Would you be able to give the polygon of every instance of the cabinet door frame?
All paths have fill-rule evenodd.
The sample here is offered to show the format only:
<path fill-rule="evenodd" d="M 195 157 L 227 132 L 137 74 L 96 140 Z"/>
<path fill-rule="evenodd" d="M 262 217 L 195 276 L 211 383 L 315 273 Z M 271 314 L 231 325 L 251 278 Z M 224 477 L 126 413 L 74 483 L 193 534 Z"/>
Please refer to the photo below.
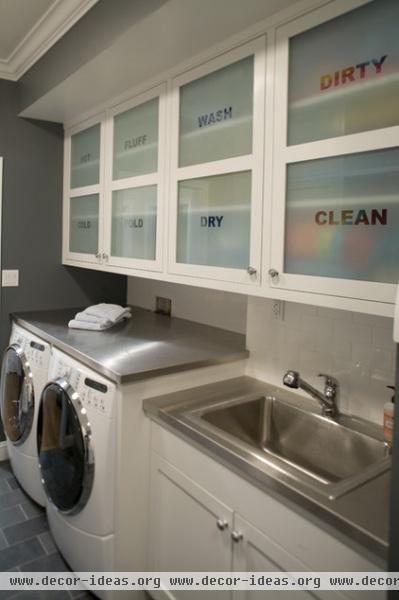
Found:
<path fill-rule="evenodd" d="M 159 547 L 157 542 L 158 516 L 157 503 L 162 500 L 162 496 L 158 492 L 158 485 L 160 474 L 168 479 L 190 497 L 198 504 L 202 505 L 209 513 L 215 515 L 215 531 L 217 528 L 217 519 L 222 519 L 226 521 L 227 527 L 222 531 L 218 531 L 218 534 L 225 537 L 224 543 L 226 547 L 227 559 L 229 567 L 226 571 L 231 570 L 232 562 L 232 545 L 230 537 L 233 525 L 234 515 L 234 510 L 218 499 L 205 489 L 155 452 L 152 450 L 150 462 L 150 491 L 149 534 L 148 557 L 148 562 L 147 566 L 148 570 L 160 570 L 159 559 L 158 555 Z M 174 597 L 173 592 L 169 591 L 170 597 Z M 192 571 L 198 570 L 193 567 Z"/>
<path fill-rule="evenodd" d="M 106 261 L 109 265 L 123 268 L 154 271 L 162 272 L 163 268 L 163 246 L 166 212 L 165 208 L 166 196 L 165 190 L 166 166 L 166 134 L 167 112 L 166 83 L 162 83 L 144 92 L 139 94 L 107 111 L 107 120 L 106 124 L 107 140 L 105 167 L 105 200 L 104 204 L 105 214 L 105 229 L 104 234 Z M 156 241 L 155 260 L 111 256 L 112 222 L 112 191 L 132 189 L 151 185 L 157 185 Z M 114 117 L 151 100 L 156 98 L 159 100 L 158 109 L 158 167 L 157 172 L 113 180 L 113 163 Z"/>
<path fill-rule="evenodd" d="M 104 221 L 103 217 L 104 211 L 104 180 L 105 170 L 104 166 L 105 150 L 105 137 L 106 133 L 105 128 L 105 112 L 97 114 L 73 127 L 65 132 L 64 149 L 64 181 L 63 204 L 63 262 L 68 261 L 74 261 L 92 264 L 97 264 L 101 263 L 101 255 L 103 247 L 104 237 Z M 70 199 L 76 197 L 86 196 L 98 193 L 99 199 L 98 242 L 98 249 L 97 254 L 89 254 L 76 252 L 72 252 L 69 247 L 70 239 Z M 73 135 L 85 130 L 97 124 L 100 124 L 100 148 L 99 171 L 99 180 L 98 184 L 79 187 L 77 188 L 71 188 L 71 139 Z"/>
<path fill-rule="evenodd" d="M 269 286 L 273 288 L 365 300 L 386 303 L 394 303 L 396 284 L 294 274 L 284 273 L 285 216 L 286 200 L 286 170 L 288 164 L 332 157 L 363 153 L 369 151 L 399 147 L 399 126 L 395 126 L 293 145 L 287 145 L 288 115 L 289 58 L 289 44 L 290 38 L 364 5 L 371 0 L 355 0 L 349 4 L 343 0 L 339 0 L 331 4 L 320 8 L 277 29 L 276 36 L 275 115 L 275 132 L 272 207 L 273 230 L 271 236 L 271 250 L 270 267 L 278 272 L 277 276 L 269 276 Z"/>
<path fill-rule="evenodd" d="M 245 572 L 249 571 L 246 559 L 248 552 L 248 548 L 250 544 L 261 549 L 267 546 L 268 551 L 268 556 L 280 571 L 291 572 L 297 572 L 304 571 L 305 574 L 313 570 L 303 563 L 296 557 L 291 554 L 263 531 L 259 529 L 244 518 L 239 513 L 234 512 L 234 528 L 243 535 L 242 540 L 234 545 L 233 552 L 233 561 L 232 572 Z M 312 599 L 328 600 L 333 597 L 339 600 L 345 600 L 345 597 L 338 592 L 328 592 L 316 590 L 312 591 L 304 590 L 296 590 L 301 593 L 301 597 Z M 234 590 L 232 600 L 247 600 L 248 594 L 248 590 Z M 268 593 L 264 591 L 265 597 L 273 598 L 274 593 L 272 590 Z M 287 593 L 292 593 L 292 588 L 287 588 Z M 254 589 L 254 593 L 261 593 Z"/>
<path fill-rule="evenodd" d="M 171 94 L 171 112 L 170 191 L 168 261 L 168 272 L 171 274 L 218 280 L 256 286 L 260 285 L 262 218 L 264 120 L 266 64 L 266 35 L 262 35 L 254 40 L 242 45 L 180 75 L 173 79 Z M 251 171 L 251 210 L 250 233 L 250 258 L 248 267 L 254 268 L 257 272 L 251 276 L 245 269 L 240 269 L 180 263 L 176 262 L 178 203 L 178 181 L 204 177 L 236 173 L 242 171 Z M 180 102 L 179 93 L 182 86 L 232 64 L 251 55 L 254 57 L 253 117 L 252 154 L 181 167 L 178 166 L 179 146 L 179 114 Z"/>

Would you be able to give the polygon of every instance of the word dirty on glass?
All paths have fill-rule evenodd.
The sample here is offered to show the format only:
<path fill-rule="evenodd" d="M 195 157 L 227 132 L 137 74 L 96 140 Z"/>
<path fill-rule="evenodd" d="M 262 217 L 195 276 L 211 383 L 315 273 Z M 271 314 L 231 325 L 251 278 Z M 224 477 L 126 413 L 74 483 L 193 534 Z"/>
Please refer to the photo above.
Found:
<path fill-rule="evenodd" d="M 143 218 L 139 217 L 134 217 L 130 218 L 126 218 L 125 220 L 125 224 L 130 228 L 143 228 L 144 224 L 144 222 Z"/>
<path fill-rule="evenodd" d="M 142 135 L 125 140 L 124 145 L 124 149 L 127 150 L 135 148 L 139 146 L 145 145 L 147 141 L 147 135 L 144 134 Z"/>
<path fill-rule="evenodd" d="M 315 221 L 317 225 L 367 225 L 387 225 L 388 209 L 373 209 L 369 210 L 363 209 L 357 210 L 345 209 L 347 210 L 336 211 L 332 210 L 328 211 L 318 211 L 315 215 Z"/>
<path fill-rule="evenodd" d="M 221 227 L 224 216 L 201 216 L 201 227 L 215 228 L 219 228 Z"/>
<path fill-rule="evenodd" d="M 358 64 L 354 66 L 349 66 L 335 72 L 322 75 L 320 79 L 320 90 L 322 91 L 334 87 L 358 80 L 361 80 L 366 78 L 372 74 L 380 74 L 382 71 L 382 67 L 388 55 L 384 55 L 379 59 L 372 59 Z"/>
<path fill-rule="evenodd" d="M 232 106 L 226 107 L 222 109 L 202 115 L 198 116 L 198 127 L 200 128 L 218 123 L 227 120 L 232 119 Z"/>
<path fill-rule="evenodd" d="M 91 227 L 91 221 L 87 219 L 85 220 L 79 220 L 77 224 L 78 228 L 81 229 L 90 229 Z"/>

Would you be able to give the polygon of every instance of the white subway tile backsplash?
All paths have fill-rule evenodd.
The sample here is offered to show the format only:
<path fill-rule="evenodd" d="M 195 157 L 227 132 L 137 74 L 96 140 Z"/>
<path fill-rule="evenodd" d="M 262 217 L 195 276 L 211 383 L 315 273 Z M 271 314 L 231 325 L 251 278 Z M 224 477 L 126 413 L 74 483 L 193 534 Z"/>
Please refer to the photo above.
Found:
<path fill-rule="evenodd" d="M 267 299 L 249 297 L 247 311 L 247 345 L 251 355 L 249 362 L 249 374 L 282 386 L 282 377 L 287 369 L 295 369 L 300 371 L 303 378 L 321 389 L 324 383 L 316 376 L 321 372 L 326 372 L 336 377 L 340 384 L 339 404 L 341 411 L 354 414 L 381 424 L 384 403 L 393 395 L 385 386 L 394 382 L 395 347 L 392 337 L 392 319 L 378 317 L 325 308 L 286 302 L 284 321 L 273 320 L 271 309 L 272 301 Z"/>
<path fill-rule="evenodd" d="M 375 327 L 373 329 L 373 334 L 372 339 L 375 346 L 382 348 L 391 348 L 393 345 L 393 329 L 391 325 L 391 328 L 387 328 Z"/>
<path fill-rule="evenodd" d="M 341 321 L 353 321 L 353 314 L 348 311 L 340 310 L 324 307 L 317 307 L 317 314 L 322 317 L 327 317 L 334 320 L 338 318 Z"/>
<path fill-rule="evenodd" d="M 301 328 L 305 331 L 311 331 L 315 337 L 319 338 L 323 338 L 327 340 L 332 337 L 333 333 L 333 320 L 330 318 L 317 315 L 310 316 L 304 315 L 301 320 Z"/>

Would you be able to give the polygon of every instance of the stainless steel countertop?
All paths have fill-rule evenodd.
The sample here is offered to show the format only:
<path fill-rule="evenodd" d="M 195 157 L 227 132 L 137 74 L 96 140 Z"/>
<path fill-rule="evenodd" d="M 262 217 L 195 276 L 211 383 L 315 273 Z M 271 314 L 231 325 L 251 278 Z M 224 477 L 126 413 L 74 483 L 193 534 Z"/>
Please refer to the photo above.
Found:
<path fill-rule="evenodd" d="M 390 471 L 386 472 L 333 500 L 305 486 L 299 481 L 290 480 L 277 470 L 261 471 L 249 460 L 239 455 L 237 448 L 221 437 L 209 435 L 192 421 L 184 416 L 191 411 L 218 402 L 228 401 L 235 397 L 255 392 L 280 397 L 287 401 L 298 402 L 297 398 L 308 409 L 318 413 L 318 406 L 313 402 L 285 389 L 276 387 L 249 377 L 241 377 L 144 400 L 144 410 L 148 416 L 169 429 L 263 490 L 287 501 L 294 507 L 300 507 L 310 518 L 334 533 L 343 534 L 345 543 L 354 543 L 373 559 L 378 558 L 383 568 L 387 556 Z"/>
<path fill-rule="evenodd" d="M 202 367 L 245 359 L 249 354 L 246 348 L 244 335 L 174 317 L 166 317 L 138 307 L 132 307 L 132 318 L 108 330 L 99 332 L 73 329 L 68 329 L 68 323 L 79 309 L 27 312 L 12 315 L 13 321 L 116 383 L 122 383 Z"/>

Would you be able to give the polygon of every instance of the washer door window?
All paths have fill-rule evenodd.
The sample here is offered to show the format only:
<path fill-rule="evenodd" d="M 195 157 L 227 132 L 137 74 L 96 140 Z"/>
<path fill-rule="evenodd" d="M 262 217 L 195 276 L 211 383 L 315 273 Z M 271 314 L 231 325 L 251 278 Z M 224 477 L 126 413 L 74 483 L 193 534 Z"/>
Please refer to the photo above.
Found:
<path fill-rule="evenodd" d="M 7 348 L 4 354 L 3 359 L 1 379 L 1 414 L 4 428 L 7 438 L 16 445 L 20 444 L 26 439 L 30 432 L 32 427 L 34 414 L 34 396 L 32 374 L 22 348 L 18 344 L 14 344 Z"/>
<path fill-rule="evenodd" d="M 58 379 L 46 385 L 42 393 L 38 423 L 38 453 L 42 479 L 46 493 L 50 501 L 61 511 L 67 513 L 78 513 L 85 505 L 89 497 L 92 487 L 94 472 L 94 462 L 90 444 L 91 433 L 85 410 L 80 401 L 77 394 L 64 379 Z"/>

